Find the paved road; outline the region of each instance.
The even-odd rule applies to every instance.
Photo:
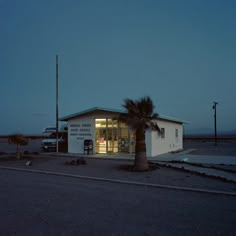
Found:
[[[235,197],[208,194],[192,193],[177,191],[125,185],[77,179],[39,174],[1,170],[0,173],[0,187],[1,191],[0,198],[0,235],[215,235],[236,235],[236,210]]]

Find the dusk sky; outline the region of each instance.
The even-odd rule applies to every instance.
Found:
[[[97,106],[106,108],[121,109],[124,98],[137,99],[147,95],[151,97],[155,105],[155,111],[160,114],[185,120],[190,123],[184,127],[186,132],[201,131],[214,132],[213,101],[219,102],[217,109],[218,131],[227,131],[236,130],[236,106],[236,0],[56,0],[0,0],[0,91],[1,97],[0,104],[1,116],[0,134],[6,134],[18,132],[27,133],[41,133],[46,126],[55,126],[56,100],[55,77],[56,79],[56,54],[59,54],[59,118],[64,116]]]

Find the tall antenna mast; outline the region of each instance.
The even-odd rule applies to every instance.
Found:
[[[58,55],[56,55],[56,152],[58,152]]]
[[[215,136],[214,134],[215,138],[215,147],[217,144],[217,108],[218,102],[215,102],[214,100],[213,104],[214,116],[214,126]]]

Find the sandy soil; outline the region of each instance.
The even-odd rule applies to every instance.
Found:
[[[69,160],[76,160],[76,158],[68,157],[54,157],[42,155],[35,156],[28,159],[18,160],[6,160],[0,159],[0,166],[11,167],[57,172],[76,175],[96,177],[113,179],[129,181],[134,181],[146,183],[150,183],[166,185],[187,187],[194,188],[198,188],[214,190],[227,191],[232,191],[236,192],[236,184],[232,183],[224,182],[221,180],[215,179],[208,177],[186,172],[182,170],[177,170],[165,167],[159,167],[151,171],[145,172],[134,172],[125,170],[121,167],[134,164],[132,161],[124,160],[112,160],[102,159],[86,158],[87,165],[64,165]],[[32,161],[32,166],[26,166],[26,161],[29,159]]]

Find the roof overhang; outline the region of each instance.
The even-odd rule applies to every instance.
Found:
[[[76,113],[66,116],[63,117],[58,120],[63,121],[68,121],[72,119],[79,118],[83,116],[88,116],[97,112],[101,112],[109,114],[116,114],[118,117],[121,113],[122,114],[128,113],[124,110],[113,109],[98,107],[95,107]],[[159,116],[158,120],[168,121],[170,122],[177,123],[181,124],[188,123],[188,122],[178,119],[162,115],[159,114]]]
[[[76,113],[63,117],[58,120],[63,121],[68,121],[72,119],[78,118],[82,116],[87,116],[93,113],[101,111],[99,112],[101,112],[117,114],[118,115],[124,113],[122,114],[127,113],[123,110],[119,110],[106,108],[98,107],[93,107],[93,108],[81,111],[81,112]]]

